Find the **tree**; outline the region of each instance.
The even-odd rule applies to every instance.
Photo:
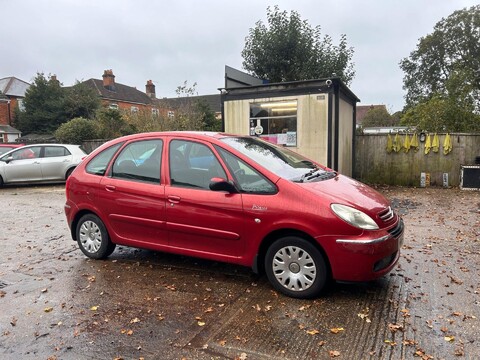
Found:
[[[405,72],[404,83],[406,106],[404,111],[410,114],[402,121],[406,122],[417,121],[426,121],[418,118],[428,107],[437,114],[435,121],[440,122],[432,127],[441,127],[448,131],[465,131],[474,129],[479,130],[480,124],[474,124],[480,122],[480,4],[469,8],[456,11],[436,24],[432,33],[420,39],[416,49],[411,54],[400,62],[401,69]],[[438,111],[434,106],[440,106],[442,111]],[[413,109],[421,104],[421,109]]]
[[[71,120],[66,123],[62,124],[54,133],[55,137],[58,141],[62,143],[77,144],[81,145],[85,140],[89,140],[97,138],[97,127],[93,120],[78,117]]]
[[[137,132],[137,130],[123,118],[119,110],[115,109],[106,108],[102,108],[97,111],[96,117],[97,133],[100,138],[107,139],[112,139],[120,136],[132,134]]]
[[[364,117],[362,121],[362,127],[390,126],[394,125],[394,119],[387,110],[385,106],[372,106],[367,112]]]
[[[331,37],[326,35],[322,38],[320,25],[313,28],[294,11],[289,14],[285,11],[280,11],[277,5],[272,9],[267,7],[267,17],[268,27],[259,20],[255,27],[250,29],[242,53],[244,69],[254,76],[274,82],[292,81],[332,77],[334,73],[348,84],[353,78],[355,74],[351,60],[354,52],[353,48],[348,46],[345,35],[341,35],[339,45],[334,45]]]
[[[88,119],[93,119],[97,110],[101,105],[100,99],[93,89],[83,83],[77,81],[74,86],[65,89],[65,102],[64,104],[66,113],[68,118],[71,119],[78,117],[82,117]]]
[[[32,84],[27,90],[23,102],[25,110],[21,111],[17,110],[15,113],[15,126],[23,132],[28,133],[32,132],[41,133],[51,133],[57,129],[59,125],[67,121],[67,117],[64,108],[64,92],[60,84],[55,77],[50,75],[48,80],[42,73],[38,73],[34,79]]]

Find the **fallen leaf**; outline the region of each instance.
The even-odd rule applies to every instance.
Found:
[[[225,346],[227,341],[225,340],[220,340],[219,342],[220,346]]]
[[[340,352],[335,350],[333,351],[329,351],[329,355],[331,358],[338,357],[340,356]]]
[[[53,307],[46,307],[44,310],[44,312],[48,313],[52,311],[53,309]]]
[[[140,318],[139,320],[137,317],[133,319],[129,322],[132,323],[136,323],[140,322]]]
[[[445,341],[449,342],[453,342],[455,339],[455,337],[453,336],[446,336],[444,337]]]
[[[319,331],[315,329],[311,329],[313,330],[307,330],[306,333],[310,335],[315,335],[319,333]]]
[[[92,311],[97,311],[99,306],[93,306],[89,309]]]
[[[330,331],[331,333],[338,334],[338,333],[343,331],[346,329],[342,328],[331,328]]]
[[[205,326],[205,322],[201,321],[199,321],[197,322],[198,326]]]
[[[388,324],[389,330],[393,333],[397,332],[398,330],[403,331],[403,325],[397,324],[390,324],[392,323]]]

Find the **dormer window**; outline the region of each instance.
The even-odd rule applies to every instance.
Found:
[[[113,109],[118,110],[118,104],[116,103],[110,103],[109,106],[110,109]]]

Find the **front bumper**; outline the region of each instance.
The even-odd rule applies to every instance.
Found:
[[[374,236],[358,238],[339,238],[335,239],[334,249],[329,249],[333,251],[334,255],[328,257],[331,261],[332,273],[334,279],[344,281],[369,281],[383,276],[392,270],[399,258],[401,248],[403,244],[404,232],[404,225],[400,217],[396,225],[380,234],[378,233]]]

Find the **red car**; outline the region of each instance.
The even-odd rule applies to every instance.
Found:
[[[256,272],[264,272],[275,289],[289,296],[300,298],[311,298],[319,295],[329,279],[348,281],[365,281],[380,277],[392,270],[398,260],[404,232],[403,222],[383,196],[368,186],[329,169],[283,147],[262,141],[258,138],[217,133],[182,132],[136,134],[116,139],[104,144],[85,159],[67,180],[65,210],[72,237],[86,256],[97,260],[109,256],[117,244],[197,257],[249,266]]]
[[[24,146],[24,144],[20,144],[4,143],[0,143],[0,155],[2,155],[7,152],[11,150],[19,147]]]

